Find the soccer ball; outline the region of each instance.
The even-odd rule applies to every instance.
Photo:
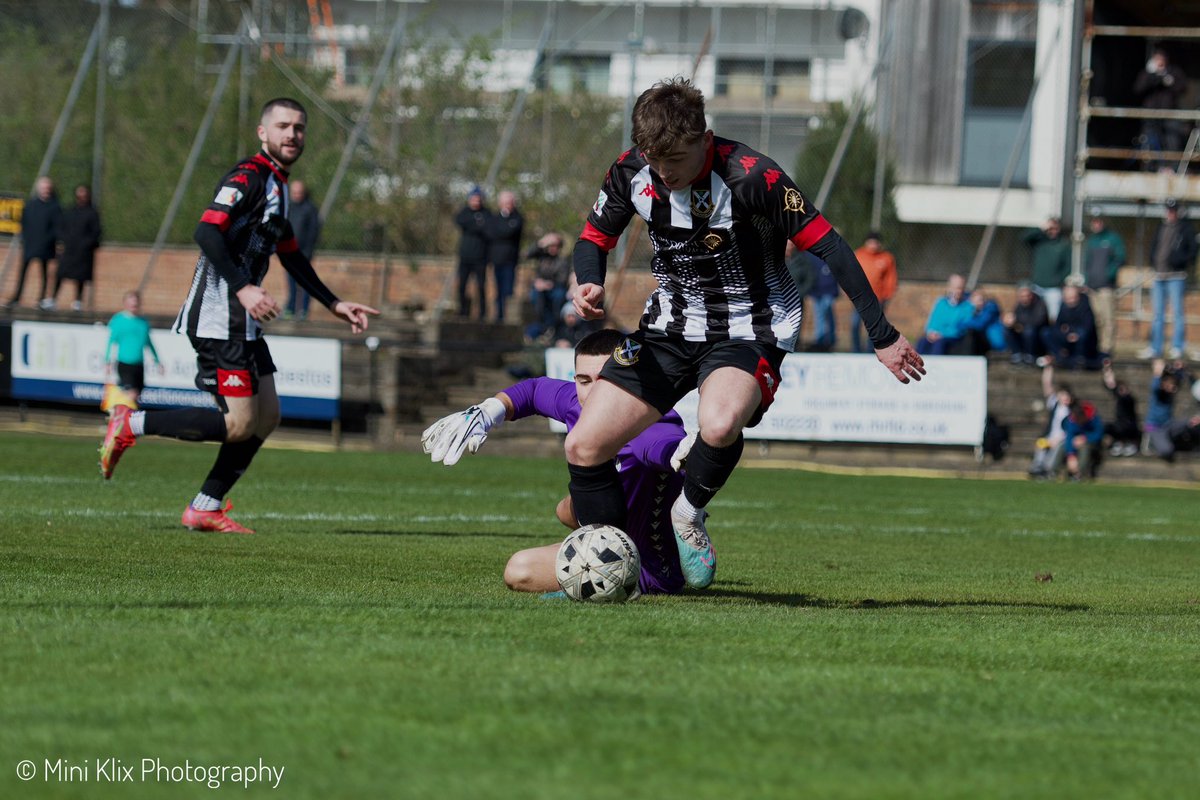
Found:
[[[590,524],[577,529],[564,540],[556,556],[556,574],[559,584],[566,596],[575,601],[598,603],[613,603],[636,599],[640,594],[638,583],[640,572],[640,555],[634,543],[619,529],[608,525]]]

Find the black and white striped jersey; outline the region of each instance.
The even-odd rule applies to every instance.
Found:
[[[275,252],[285,253],[298,249],[291,227],[286,218],[288,203],[287,173],[261,152],[241,162],[220,181],[212,202],[201,217],[201,223],[208,223],[220,229],[239,276],[245,280],[233,285],[221,275],[204,251],[199,256],[189,292],[173,326],[174,331],[195,337],[225,340],[253,340],[261,337],[262,329],[237,299],[236,290],[247,284],[261,285],[269,266],[270,255]]]
[[[625,152],[611,167],[581,237],[609,252],[635,213],[646,222],[653,247],[651,270],[659,284],[648,300],[639,326],[691,341],[755,340],[793,351],[801,321],[801,295],[783,263],[787,239],[806,250],[832,228],[774,161],[738,142],[714,137],[703,172],[688,188],[670,192],[636,149]]]

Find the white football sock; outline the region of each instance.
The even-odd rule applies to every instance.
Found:
[[[688,501],[684,493],[681,493],[674,504],[672,510],[673,514],[687,520],[694,522],[702,521],[704,512],[703,508],[696,508]]]
[[[199,511],[219,511],[222,507],[222,499],[214,498],[203,493],[199,493],[191,504],[192,508]]]
[[[136,411],[130,414],[129,419],[130,432],[135,436],[140,436],[144,434],[145,422],[145,411]]]

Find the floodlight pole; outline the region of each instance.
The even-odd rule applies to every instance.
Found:
[[[225,92],[241,48],[236,42],[229,45],[228,52],[211,99],[200,127],[193,142],[192,147],[157,235],[147,264],[138,287],[139,292],[144,290],[149,280],[157,260],[163,248],[166,237],[175,219],[185,191],[188,185],[203,147],[206,141],[221,100]],[[244,25],[239,28],[239,35],[245,31]]]
[[[95,117],[93,127],[93,155],[91,185],[91,193],[93,205],[98,208],[101,204],[103,172],[105,136],[106,89],[108,68],[108,35],[111,0],[101,0],[98,27],[97,55],[98,53]]]

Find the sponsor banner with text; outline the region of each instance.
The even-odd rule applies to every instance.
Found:
[[[928,373],[920,383],[901,384],[872,355],[792,353],[785,358],[780,371],[781,379],[774,403],[759,425],[744,432],[747,439],[931,444],[936,445],[977,445],[981,442],[987,407],[987,360],[981,357],[954,356],[926,357]],[[574,373],[573,351],[565,348],[546,349],[547,376],[572,381]],[[699,395],[694,390],[675,406],[689,429],[695,429]],[[566,428],[553,422],[552,429],[562,432]]]
[[[11,390],[13,398],[99,405],[104,392],[106,346],[110,335],[106,326],[99,323],[93,325],[13,321],[12,326]],[[330,420],[340,416],[341,344],[337,339],[271,336],[266,338],[276,367],[275,382],[284,418]],[[164,366],[163,374],[157,373],[147,352],[146,386],[139,403],[147,407],[180,406],[216,407],[212,396],[195,388],[196,358],[188,337],[165,330],[152,330],[151,337]]]

